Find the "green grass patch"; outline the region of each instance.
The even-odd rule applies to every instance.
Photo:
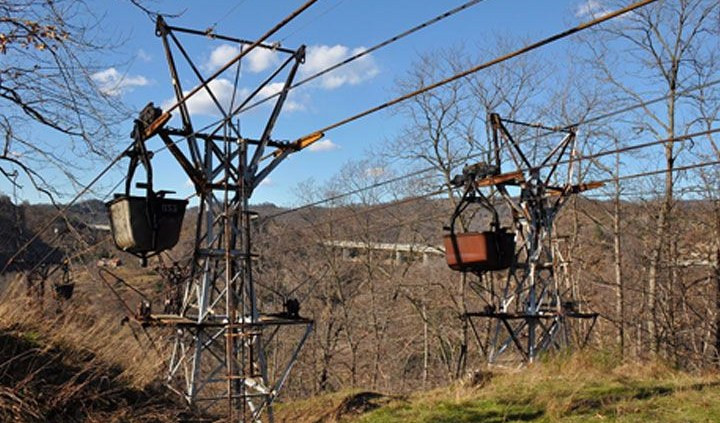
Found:
[[[479,400],[468,400],[456,402],[446,401],[432,402],[392,404],[373,411],[356,420],[363,423],[390,423],[399,422],[438,423],[462,423],[479,422],[496,423],[514,421],[535,421],[545,413],[542,409],[533,405],[505,404],[483,399]]]
[[[39,347],[41,345],[42,335],[37,331],[31,330],[27,330],[20,333],[22,339],[30,344],[35,347]]]
[[[395,423],[534,422],[540,423],[553,422],[720,422],[720,375],[698,376],[680,372],[660,363],[640,363],[624,364],[612,354],[593,353],[549,358],[522,371],[495,374],[491,381],[482,387],[474,388],[459,385],[412,395],[406,398],[389,398],[359,412],[343,413],[340,405],[350,393],[329,395],[325,400],[331,411],[316,414],[326,418],[311,421],[378,423]],[[315,397],[312,401],[316,409],[324,401]]]

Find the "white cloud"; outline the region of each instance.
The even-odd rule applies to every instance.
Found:
[[[576,8],[575,16],[579,18],[600,17],[610,12],[599,0],[587,0]]]
[[[318,152],[331,151],[336,150],[340,148],[340,146],[336,144],[330,139],[324,139],[311,144],[308,148],[309,151]]]
[[[205,88],[203,88],[187,100],[188,109],[191,114],[195,114],[207,116],[217,117],[221,116],[219,109]],[[231,103],[233,92],[233,85],[231,81],[225,78],[218,78],[209,82],[208,86],[222,107],[227,112]],[[297,96],[291,90],[283,107],[283,111],[290,112],[295,111],[304,110],[306,106],[293,99]],[[276,94],[281,91],[284,84],[278,82],[266,85],[258,94],[255,98],[260,99]],[[236,95],[234,103],[235,107],[239,104],[250,94],[250,90],[246,88],[241,88],[236,91]],[[175,103],[175,99],[173,98],[164,101],[161,106],[165,111]],[[265,103],[266,107],[271,107],[275,103],[271,102]],[[189,90],[184,91],[185,96]]]
[[[250,71],[256,73],[261,72],[279,63],[279,58],[277,52],[264,48],[254,48],[247,56],[248,66]]]
[[[240,48],[238,47],[227,44],[223,44],[213,49],[208,60],[203,67],[207,70],[214,70],[219,68],[225,64],[240,53]]]
[[[190,113],[195,114],[209,116],[221,116],[220,111],[206,89],[203,88],[187,100],[187,105]],[[208,82],[208,87],[223,108],[228,111],[234,90],[233,84],[228,80],[223,78],[218,78]],[[244,88],[236,92],[235,104],[237,105],[249,93]],[[162,108],[166,109],[175,103],[175,99],[170,99],[162,102]],[[184,91],[185,96],[189,91]]]
[[[283,89],[284,83],[280,82],[275,82],[267,85],[261,89],[257,96],[258,99],[263,99],[269,97],[278,93]],[[295,100],[295,92],[290,90],[283,106],[283,111],[291,112],[292,111],[304,110],[304,106]],[[272,101],[265,104],[275,104]]]
[[[139,49],[137,53],[137,57],[142,60],[142,61],[147,63],[152,61],[152,56],[142,49]]]
[[[271,178],[270,177],[266,177],[260,182],[259,186],[263,186],[272,187],[274,184]]]
[[[263,48],[254,48],[247,56],[243,57],[241,65],[243,69],[247,69],[253,73],[259,73],[279,63],[279,59],[278,55],[275,51]],[[203,66],[204,70],[212,71],[221,67],[240,54],[242,48],[229,44],[223,44],[213,49],[207,61]]]
[[[320,78],[320,83],[323,88],[328,89],[334,89],[346,84],[355,85],[372,78],[379,73],[379,69],[371,55],[366,55],[325,75]],[[324,45],[317,45],[308,47],[305,64],[300,69],[303,76],[311,75],[319,72],[351,56],[353,56],[365,50],[362,46],[351,50],[349,47],[341,45],[330,46]]]
[[[132,76],[120,73],[116,68],[111,67],[109,68],[92,74],[91,77],[94,82],[97,83],[99,88],[104,94],[112,96],[118,96],[126,92],[130,91],[134,88],[148,85],[151,82],[146,78],[140,75]]]

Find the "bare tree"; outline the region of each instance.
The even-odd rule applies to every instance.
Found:
[[[614,98],[641,103],[650,96],[660,94],[668,96],[660,106],[646,105],[624,128],[633,127],[636,133],[649,133],[657,139],[672,139],[686,131],[688,122],[683,113],[689,96],[683,92],[697,81],[698,66],[705,68],[711,64],[709,53],[713,42],[709,37],[717,6],[715,2],[703,0],[681,0],[674,2],[661,2],[647,6],[609,24],[594,32],[591,40],[586,44],[592,52],[593,65],[601,82],[615,88]],[[649,248],[646,305],[648,314],[645,323],[651,352],[658,353],[662,339],[658,324],[664,318],[658,307],[672,306],[672,300],[659,305],[661,291],[668,295],[673,284],[661,285],[663,267],[673,256],[674,249],[672,244],[673,208],[675,204],[675,178],[674,171],[685,150],[685,144],[670,141],[664,144],[662,154],[665,172],[660,202],[655,215],[653,239]],[[671,282],[674,277],[672,273],[668,277]]]
[[[707,169],[701,169],[698,176],[702,182],[701,193],[709,202],[711,206],[708,215],[712,216],[710,230],[714,235],[710,257],[708,257],[709,270],[708,279],[714,286],[715,291],[714,310],[708,310],[709,315],[714,313],[713,345],[715,350],[714,357],[715,365],[720,367],[720,191],[718,166]],[[717,50],[708,51],[708,63],[696,63],[697,69],[697,82],[702,88],[693,94],[692,102],[697,119],[691,125],[700,131],[710,131],[717,128],[717,124],[720,120],[720,89],[713,85],[709,85],[720,75],[720,65]],[[714,133],[709,133],[700,140],[708,143],[710,148],[695,152],[699,159],[709,161],[720,161],[720,143]],[[717,37],[720,36],[720,16],[718,16],[713,34]]]
[[[0,79],[0,134],[2,138],[0,150],[0,173],[12,184],[20,184],[17,174],[51,197],[61,189],[55,181],[51,184],[44,175],[52,166],[72,183],[77,181],[78,159],[107,158],[118,135],[115,125],[129,115],[117,98],[122,82],[122,78],[112,81],[115,85],[103,83],[97,77],[113,45],[103,37],[102,20],[87,3],[81,0],[10,0],[0,4]]]

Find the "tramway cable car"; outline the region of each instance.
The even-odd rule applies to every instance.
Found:
[[[127,178],[125,182],[125,193],[114,194],[114,199],[106,204],[109,212],[111,231],[116,247],[140,258],[144,267],[147,263],[147,259],[175,246],[178,241],[188,200],[167,198],[166,195],[175,192],[163,190],[155,192],[153,188],[152,155],[145,146],[146,135],[145,130],[162,115],[161,109],[156,107],[150,102],[143,110],[136,121],[132,132],[133,144],[126,154],[130,159]],[[145,196],[131,196],[132,179],[139,164],[143,164],[146,174],[146,182],[136,184],[136,188],[145,190]]]
[[[443,228],[449,232],[444,238],[446,262],[451,269],[464,272],[482,272],[503,270],[509,268],[513,264],[515,253],[515,234],[500,226],[499,215],[495,207],[480,189],[479,180],[499,174],[499,167],[480,162],[472,165],[465,166],[461,174],[455,176],[451,182],[455,186],[464,190],[461,199],[456,206],[451,218],[449,225]],[[458,221],[466,210],[474,203],[489,212],[491,216],[490,229],[483,231],[474,231],[458,232]]]

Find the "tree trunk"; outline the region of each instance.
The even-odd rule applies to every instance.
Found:
[[[622,269],[621,236],[620,230],[621,218],[620,189],[620,183],[616,178],[615,185],[615,192],[613,216],[614,260],[614,264],[616,288],[616,300],[617,340],[621,357],[623,360],[625,357],[625,334],[624,285]],[[616,156],[616,169],[619,169],[619,156]]]
[[[425,298],[423,298],[422,310],[423,324],[423,361],[422,382],[423,390],[425,390],[427,385],[428,379],[429,355],[428,329],[426,305],[425,302]],[[720,289],[718,297],[720,301]]]
[[[715,321],[715,352],[716,366],[720,368],[720,200],[715,200],[715,236],[715,242],[714,261],[712,270],[716,289],[715,306],[716,306]]]
[[[653,355],[657,355],[659,348],[660,341],[657,328],[658,324],[657,306],[658,302],[657,291],[658,293],[659,272],[663,249],[667,242],[668,232],[668,223],[673,201],[674,181],[673,177],[674,165],[674,142],[668,142],[664,144],[665,164],[665,180],[662,205],[656,222],[655,235],[651,256],[648,283],[647,305],[649,310],[648,325],[648,336],[650,344],[650,350]],[[667,108],[668,115],[667,138],[672,140],[675,136],[675,106],[676,98],[675,85],[672,81]]]

